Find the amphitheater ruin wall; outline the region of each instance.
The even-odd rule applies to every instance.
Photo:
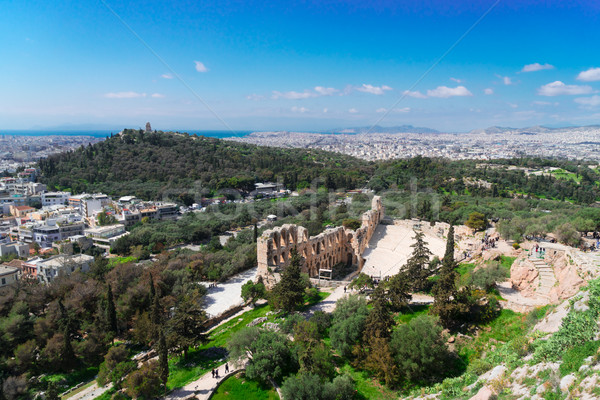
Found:
[[[291,250],[295,248],[304,260],[302,267],[303,271],[311,277],[317,277],[320,270],[333,270],[335,266],[341,263],[348,265],[354,265],[361,269],[364,263],[362,255],[384,214],[383,205],[379,196],[374,196],[371,205],[371,209],[363,214],[360,228],[353,230],[343,227],[330,228],[318,235],[310,237],[306,228],[291,224],[287,224],[264,232],[258,239],[257,248],[258,274],[269,288],[279,280],[279,274],[289,263]]]

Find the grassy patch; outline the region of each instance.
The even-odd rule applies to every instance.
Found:
[[[518,257],[511,257],[503,255],[501,255],[500,258],[500,262],[501,266],[510,272],[511,267],[513,263],[516,259]]]
[[[398,398],[398,393],[386,387],[386,386],[374,379],[367,373],[363,371],[358,371],[348,364],[346,364],[341,368],[341,372],[345,372],[354,379],[358,399],[381,400],[390,400]]]
[[[243,373],[240,377],[236,376],[233,376],[225,380],[217,390],[211,399],[217,400],[230,399],[259,400],[273,400],[280,399],[275,389],[263,386],[258,382],[246,379]]]
[[[467,274],[470,274],[474,269],[476,265],[473,263],[462,263],[464,264],[460,264],[456,269],[457,272],[461,277]]]
[[[590,341],[592,342],[587,342],[582,345],[576,346],[572,348],[565,352],[562,358],[563,362],[561,364],[559,368],[561,376],[569,375],[569,373],[578,371],[581,366],[583,365],[584,359],[595,354],[600,346],[600,341]]]
[[[61,385],[61,390],[63,391],[76,385],[82,382],[86,382],[93,379],[97,375],[98,371],[98,367],[87,367],[68,373],[63,373],[47,375],[41,378],[40,377],[40,382],[44,387],[46,382],[55,382]]]
[[[396,315],[394,318],[397,323],[407,323],[418,316],[427,314],[430,307],[429,305],[416,305],[406,309]]]
[[[507,309],[503,309],[498,317],[494,320],[485,325],[481,326],[481,329],[475,339],[466,343],[460,347],[459,354],[463,361],[467,364],[481,357],[482,353],[488,350],[492,343],[505,343],[522,336],[526,333],[527,327],[524,315]]]
[[[131,256],[127,256],[129,257],[116,257],[108,258],[108,265],[111,269],[112,268],[118,265],[133,262],[137,262],[138,258]]]
[[[566,171],[562,169],[558,169],[551,172],[554,177],[558,179],[571,180],[577,183],[581,183],[581,177],[574,173]]]

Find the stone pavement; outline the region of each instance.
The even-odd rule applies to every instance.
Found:
[[[397,274],[410,256],[413,249],[411,246],[414,242],[414,233],[412,228],[406,225],[380,225],[377,228],[370,241],[369,246],[365,251],[363,255],[366,261],[362,271],[370,276],[378,278],[383,278]],[[424,239],[430,251],[441,258],[445,251],[445,239],[425,232]]]

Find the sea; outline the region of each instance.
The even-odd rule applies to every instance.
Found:
[[[112,134],[116,134],[121,130],[0,130],[0,136],[4,135],[11,136],[90,136],[98,138],[106,138]],[[194,134],[201,136],[218,138],[239,137],[243,137],[248,135],[254,131],[234,131],[212,130],[181,130],[180,132],[186,132],[190,134]]]

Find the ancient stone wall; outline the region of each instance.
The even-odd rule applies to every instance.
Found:
[[[269,288],[279,279],[279,272],[288,265],[291,251],[294,247],[304,260],[303,265],[303,271],[311,277],[317,277],[320,269],[333,269],[336,264],[341,263],[362,267],[364,263],[362,255],[384,214],[383,205],[379,196],[375,196],[372,201],[370,210],[362,214],[362,225],[356,231],[342,227],[328,229],[316,236],[309,237],[308,232],[304,227],[288,224],[264,232],[258,240],[257,246],[258,274]]]

